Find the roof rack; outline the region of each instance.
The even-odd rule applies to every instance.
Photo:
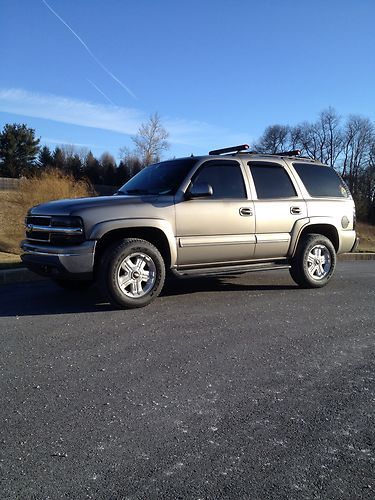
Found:
[[[301,154],[301,150],[293,150],[289,151],[277,153],[272,154],[272,156],[299,156]]]
[[[219,149],[210,151],[209,154],[210,155],[218,155],[228,153],[238,153],[241,151],[243,151],[249,149],[249,145],[245,144],[241,145],[235,146]]]

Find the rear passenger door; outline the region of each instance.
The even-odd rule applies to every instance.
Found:
[[[248,164],[254,196],[254,207],[256,222],[256,235],[255,258],[259,259],[278,258],[286,257],[290,243],[292,231],[296,221],[307,216],[306,203],[301,194],[298,187],[286,165],[270,160],[250,161]]]

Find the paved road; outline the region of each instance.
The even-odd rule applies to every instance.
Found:
[[[1,349],[0,382],[0,499],[94,498],[99,499],[139,498],[248,499],[375,499],[374,400],[375,262],[366,262],[340,263],[334,281],[326,288],[314,291],[297,289],[285,271],[219,279],[197,279],[175,283],[150,307],[135,311],[115,311],[93,290],[87,294],[63,292],[48,282],[0,286],[0,327]]]

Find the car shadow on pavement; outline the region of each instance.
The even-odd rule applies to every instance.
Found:
[[[0,317],[38,315],[72,314],[115,310],[115,307],[111,305],[104,299],[96,288],[92,287],[83,291],[69,291],[62,289],[48,280],[43,281],[33,282],[28,283],[3,285],[0,288]]]
[[[103,297],[99,290],[94,286],[83,291],[68,291],[60,288],[48,280],[35,282],[18,284],[2,285],[0,289],[0,317],[70,314],[97,312],[114,311],[118,309],[108,303],[107,299]],[[197,277],[185,279],[172,279],[167,281],[161,294],[164,298],[202,293],[229,292],[243,291],[298,290],[296,285],[289,284],[285,277],[281,282],[276,280],[264,283],[264,280],[254,280],[251,284],[238,282],[238,276],[227,276],[225,277]]]
[[[298,289],[297,285],[288,283],[288,279],[283,279],[283,281],[278,283],[264,283],[260,282],[246,283],[238,283],[239,275],[227,275],[224,277],[201,277],[178,279],[171,279],[167,281],[161,294],[161,296],[167,297],[169,296],[189,294],[201,292],[224,292],[247,291],[259,291],[282,290],[287,290]]]

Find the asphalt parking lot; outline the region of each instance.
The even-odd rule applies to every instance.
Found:
[[[375,261],[339,263],[334,279],[327,287],[317,290],[301,290],[294,285],[287,271],[259,273],[216,279],[193,279],[174,283],[148,308],[132,311],[113,310],[93,288],[85,294],[62,291],[47,281],[0,286],[0,397],[0,495],[1,499],[38,498],[150,499],[155,498],[232,499],[375,499],[375,394],[375,346]]]

